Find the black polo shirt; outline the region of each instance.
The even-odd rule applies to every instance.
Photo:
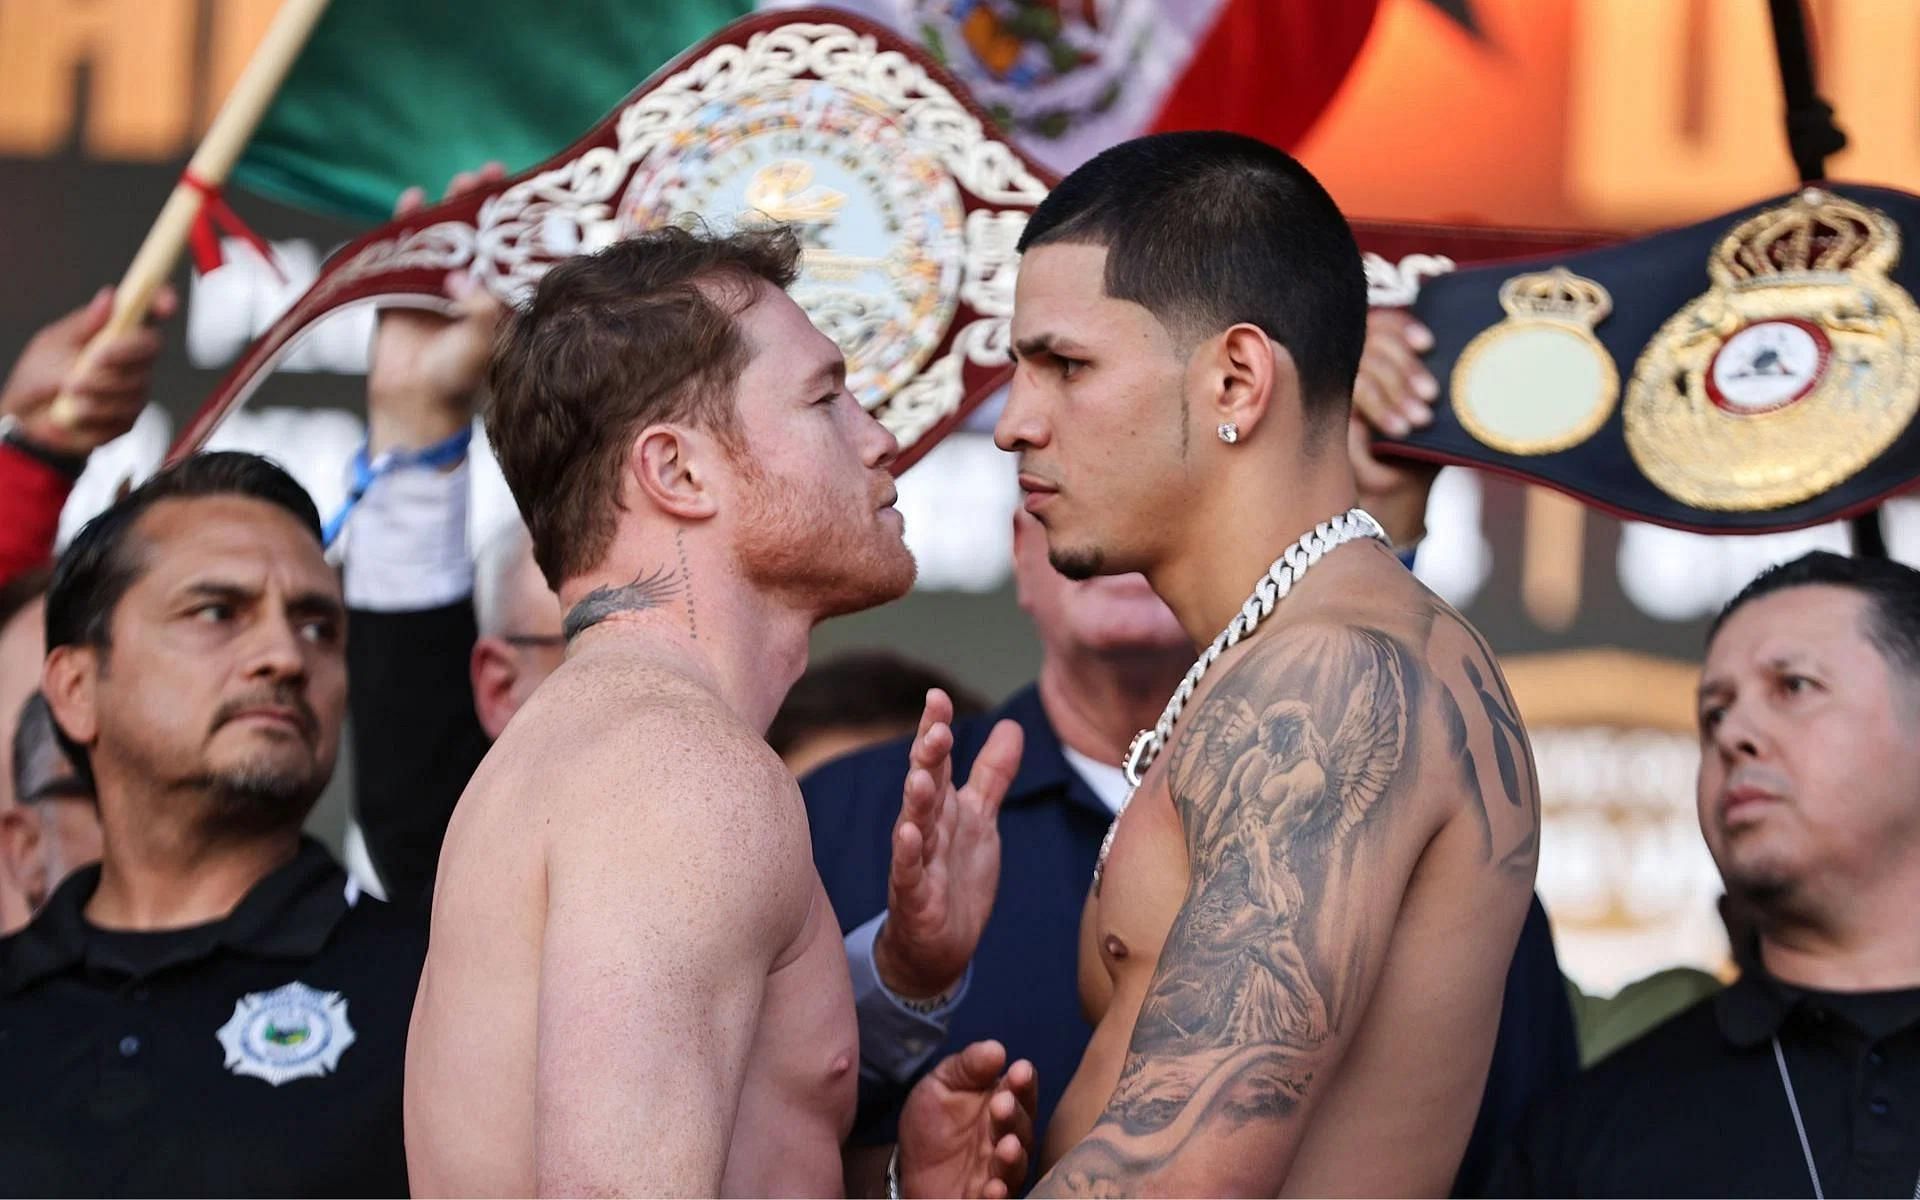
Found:
[[[137,934],[96,929],[81,914],[99,879],[97,864],[66,880],[28,929],[0,942],[0,1192],[37,1195],[405,1195],[407,1186],[402,1127],[402,1079],[405,1039],[426,944],[426,922],[359,893],[323,847],[306,839],[295,859],[266,877],[221,921],[181,930]]]
[[[1496,1194],[1543,1196],[1811,1196],[1813,1189],[1771,1042],[1778,1035],[1825,1195],[1913,1197],[1920,1178],[1920,989],[1880,993],[1829,993],[1794,987],[1752,970],[1726,990],[1691,1007],[1595,1066],[1535,1112],[1495,1178]]]

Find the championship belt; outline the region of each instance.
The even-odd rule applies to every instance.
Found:
[[[1379,440],[1380,453],[1491,469],[1552,487],[1621,516],[1701,532],[1770,532],[1827,522],[1865,510],[1920,478],[1920,313],[1911,294],[1920,284],[1920,264],[1903,253],[1907,230],[1920,230],[1920,198],[1885,189],[1834,184],[1785,195],[1701,224],[1602,248],[1440,274],[1421,283],[1410,308],[1436,337],[1426,362],[1443,388],[1432,425],[1405,438]]]
[[[553,263],[646,229],[696,218],[719,230],[763,222],[788,224],[803,242],[801,271],[790,294],[847,356],[847,387],[901,442],[894,472],[903,471],[1011,375],[1008,346],[1019,234],[1054,180],[1006,141],[958,83],[920,49],[876,24],[839,10],[813,9],[752,15],[728,26],[661,69],[580,140],[541,166],[399,219],[354,241],[331,258],[311,287],[250,347],[183,431],[171,455],[191,454],[319,320],[353,304],[380,303],[452,312],[443,290],[453,271],[470,272],[509,305],[522,302]]]

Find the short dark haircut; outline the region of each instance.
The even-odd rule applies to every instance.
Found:
[[[94,799],[86,773],[76,762],[59,733],[44,695],[36,690],[28,699],[21,711],[17,725],[12,734],[12,780],[16,801],[23,805],[59,798]],[[68,766],[69,775],[55,780],[36,778],[36,770],[48,752],[59,754]],[[51,788],[46,785],[57,781],[60,786]]]
[[[195,454],[164,468],[88,522],[57,561],[47,594],[46,643],[48,651],[67,645],[109,646],[112,614],[125,593],[140,576],[145,564],[138,541],[129,536],[144,513],[166,500],[237,496],[272,504],[290,514],[320,542],[321,524],[315,505],[304,489],[281,468],[260,455],[226,451]]]
[[[1108,296],[1140,304],[1183,340],[1204,339],[1242,322],[1255,325],[1288,351],[1296,364],[1305,408],[1311,418],[1345,417],[1365,338],[1368,297],[1360,253],[1349,226],[1328,193],[1298,161],[1251,137],[1222,132],[1171,132],[1134,139],[1110,148],[1074,171],[1038,206],[1020,237],[1021,252],[1052,243],[1094,244],[1108,248],[1103,288]]]
[[[1744,605],[1768,595],[1798,586],[1823,585],[1845,588],[1859,593],[1867,602],[1868,620],[1864,631],[1890,665],[1920,679],[1920,571],[1886,559],[1850,557],[1819,550],[1767,569],[1744,587],[1717,615],[1706,636],[1709,646],[1730,616]]]
[[[782,756],[801,741],[824,730],[869,728],[883,725],[916,726],[922,714],[928,689],[936,687],[946,691],[953,703],[956,717],[985,712],[986,702],[939,669],[882,649],[846,652],[810,666],[790,690],[766,734],[769,745]]]
[[[721,237],[669,226],[619,241],[596,253],[570,259],[547,271],[529,300],[509,318],[495,344],[489,371],[492,398],[485,420],[490,442],[531,536],[535,559],[550,587],[599,565],[615,533],[623,468],[635,434],[649,423],[678,421],[709,430],[732,448],[739,443],[734,391],[749,352],[736,318],[751,304],[756,280],[785,289],[797,278],[800,244],[786,227],[748,230]],[[724,300],[706,285],[716,281],[736,285]]]

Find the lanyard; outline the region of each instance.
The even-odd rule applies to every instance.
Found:
[[[1780,1041],[1777,1035],[1772,1039],[1772,1046],[1781,1081],[1788,1101],[1813,1190],[1815,1200],[1825,1200],[1823,1189],[1805,1129],[1793,1084],[1789,1073]],[[1920,1200],[1920,1178],[1916,1178],[1913,1195],[1915,1200]]]
[[[398,470],[416,467],[435,469],[449,467],[461,461],[467,454],[472,436],[472,426],[468,424],[444,440],[416,450],[391,450],[370,461],[367,444],[363,443],[351,462],[351,476],[346,499],[340,510],[328,521],[323,531],[323,542],[330,549],[342,531],[350,515],[376,481]]]

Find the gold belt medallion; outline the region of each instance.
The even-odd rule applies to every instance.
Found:
[[[1543,455],[1579,445],[1598,431],[1612,411],[1619,391],[1618,373],[1611,356],[1592,331],[1613,309],[1610,294],[1598,283],[1557,266],[1549,271],[1515,276],[1503,284],[1498,298],[1508,317],[1475,337],[1462,353],[1452,373],[1450,391],[1456,418],[1469,434],[1490,447],[1512,455]]]
[[[1889,274],[1901,251],[1896,222],[1880,211],[1819,189],[1809,189],[1738,224],[1717,242],[1708,262],[1710,288],[1665,322],[1642,353],[1627,389],[1623,414],[1626,443],[1639,469],[1664,493],[1696,509],[1760,512],[1797,503],[1825,493],[1872,463],[1902,434],[1920,407],[1920,309]]]

